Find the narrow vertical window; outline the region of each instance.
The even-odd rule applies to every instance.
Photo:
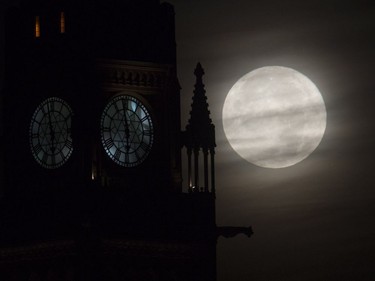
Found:
[[[62,12],[60,14],[60,33],[65,33],[65,14],[66,13]]]
[[[40,20],[39,16],[36,16],[35,21],[35,37],[38,38],[40,37]]]

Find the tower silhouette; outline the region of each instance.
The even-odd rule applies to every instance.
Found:
[[[215,185],[214,160],[215,134],[202,81],[203,69],[199,63],[195,69],[196,81],[189,123],[183,133],[180,129],[180,88],[176,72],[176,54],[173,6],[156,0],[62,1],[24,1],[6,13],[6,56],[4,108],[5,184],[1,201],[0,248],[0,280],[216,280],[216,240],[218,235],[230,236],[245,230],[249,236],[252,229],[228,228],[217,228],[215,218]],[[188,174],[188,192],[182,192],[181,150],[184,146],[187,150]],[[199,155],[203,154],[203,169],[199,165]],[[203,174],[203,184],[198,178]]]
[[[214,154],[215,154],[214,148],[216,147],[215,140],[215,129],[210,118],[210,113],[208,109],[208,105],[203,82],[201,77],[204,75],[204,71],[200,63],[198,63],[194,73],[196,76],[196,81],[191,112],[190,113],[190,118],[184,134],[185,144],[187,148],[188,166],[188,188],[189,192],[196,191],[194,192],[201,191],[199,180],[199,154],[201,149],[203,154],[204,176],[204,185],[203,190],[207,192],[211,191],[214,196],[215,194]],[[194,159],[194,181],[192,178],[192,154]],[[210,154],[210,170],[211,178],[209,175],[209,169],[208,156]]]

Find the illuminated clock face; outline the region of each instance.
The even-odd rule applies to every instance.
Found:
[[[68,104],[63,100],[55,97],[51,97],[42,102],[37,108],[33,114],[30,126],[30,142],[32,154],[38,163],[45,168],[52,169],[62,166],[69,158],[73,150],[71,132],[72,111]]]
[[[116,163],[122,166],[129,167],[133,167],[142,163],[148,155],[151,149],[153,142],[153,125],[152,120],[145,106],[136,97],[125,95],[121,95],[114,98],[107,104],[102,115],[101,122],[101,137],[104,148],[108,156]]]

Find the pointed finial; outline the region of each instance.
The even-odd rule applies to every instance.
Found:
[[[196,68],[194,72],[195,76],[197,76],[197,78],[200,77],[200,78],[205,74],[200,62],[198,62]]]

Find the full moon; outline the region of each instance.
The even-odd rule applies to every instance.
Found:
[[[282,168],[292,166],[308,157],[317,147],[321,141],[326,127],[326,110],[324,101],[320,92],[313,82],[304,75],[294,69],[278,66],[268,66],[251,71],[238,80],[230,90],[225,100],[222,113],[224,132],[232,148],[243,158],[249,162],[261,167],[270,168]]]

